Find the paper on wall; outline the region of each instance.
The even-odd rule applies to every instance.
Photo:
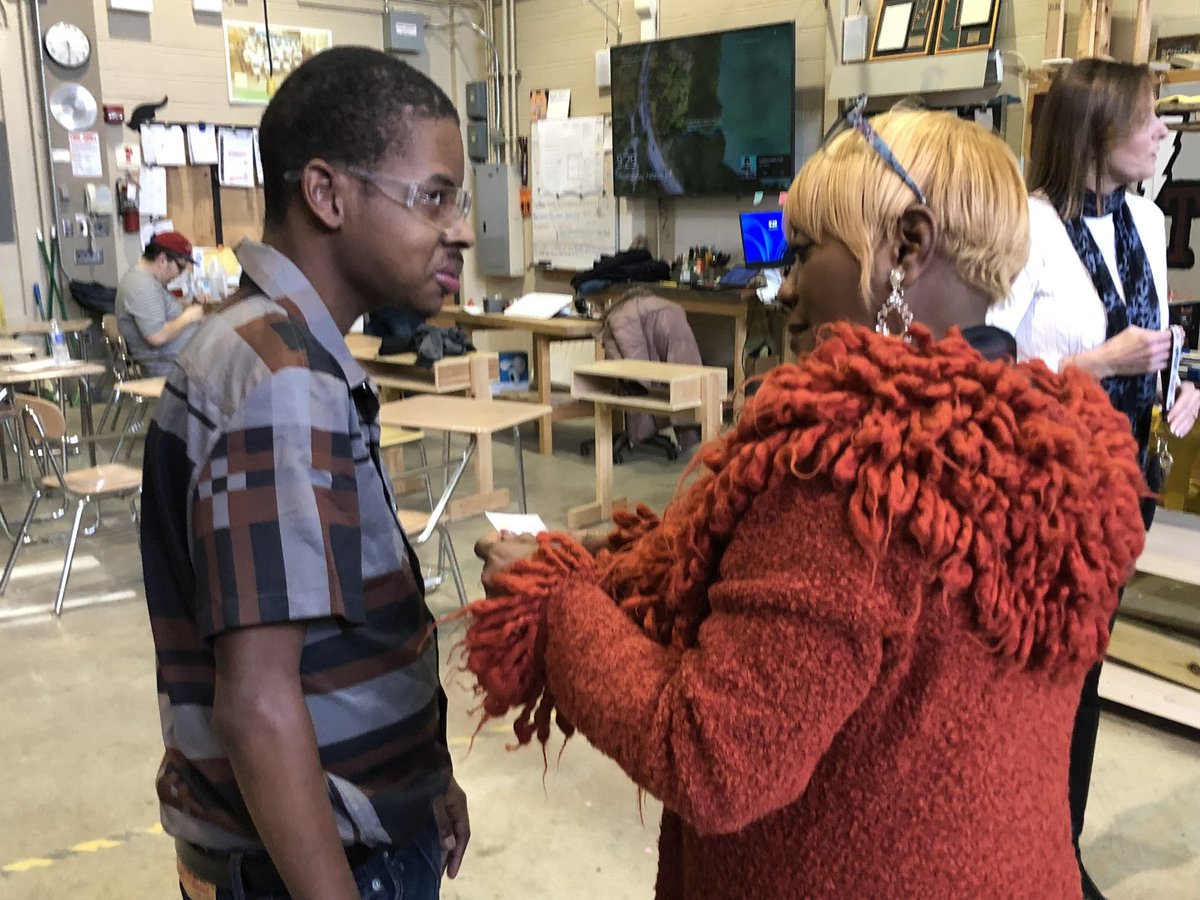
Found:
[[[138,206],[140,215],[148,217],[161,217],[167,215],[167,198],[166,169],[155,166],[144,166],[140,169]]]
[[[117,145],[114,149],[114,160],[117,169],[123,171],[138,171],[142,164],[142,154],[140,145],[136,143],[126,142]]]
[[[78,178],[103,178],[102,149],[98,132],[83,131],[85,132],[70,132],[69,137],[69,145],[72,175]]]
[[[222,186],[232,187],[251,188],[255,186],[255,176],[253,134],[250,129],[239,129],[221,128],[218,134],[219,156],[219,181]]]
[[[914,4],[913,2],[885,6],[881,12],[882,20],[879,25],[876,46],[877,51],[893,51],[902,50],[906,45],[909,25]]]
[[[570,89],[558,89],[548,91],[548,99],[546,117],[548,119],[565,119],[569,117],[570,99]]]
[[[215,127],[201,123],[187,125],[187,139],[190,159],[193,165],[210,165],[217,164],[219,160]]]
[[[254,164],[256,178],[259,184],[266,184],[263,175],[260,144],[259,141],[259,131],[256,127],[253,131]]]

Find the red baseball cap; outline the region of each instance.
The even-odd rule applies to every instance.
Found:
[[[192,243],[181,233],[174,231],[168,231],[155,234],[151,239],[150,243],[177,255],[192,259],[193,249]]]

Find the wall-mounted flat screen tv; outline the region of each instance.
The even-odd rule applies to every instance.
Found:
[[[725,195],[787,189],[794,175],[795,23],[784,23],[614,47],[610,50],[613,135],[614,189],[618,196],[682,196]]]

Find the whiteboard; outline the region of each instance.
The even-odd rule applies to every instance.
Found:
[[[533,260],[536,265],[581,271],[591,268],[602,254],[614,254],[617,249],[617,203],[612,184],[611,125],[606,117],[576,117],[533,122],[532,149],[532,228]]]

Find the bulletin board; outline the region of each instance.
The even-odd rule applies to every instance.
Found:
[[[189,165],[167,168],[168,217],[176,228],[198,246],[214,246],[216,242],[215,216],[210,166]],[[233,247],[245,236],[256,240],[261,237],[263,225],[263,191],[260,186],[253,189],[222,187],[220,191],[224,245]]]
[[[590,269],[601,255],[611,255],[617,251],[617,199],[613,193],[611,123],[604,117],[575,117],[563,119],[547,119],[533,123],[532,148],[532,231],[533,261],[535,265],[579,271]]]

